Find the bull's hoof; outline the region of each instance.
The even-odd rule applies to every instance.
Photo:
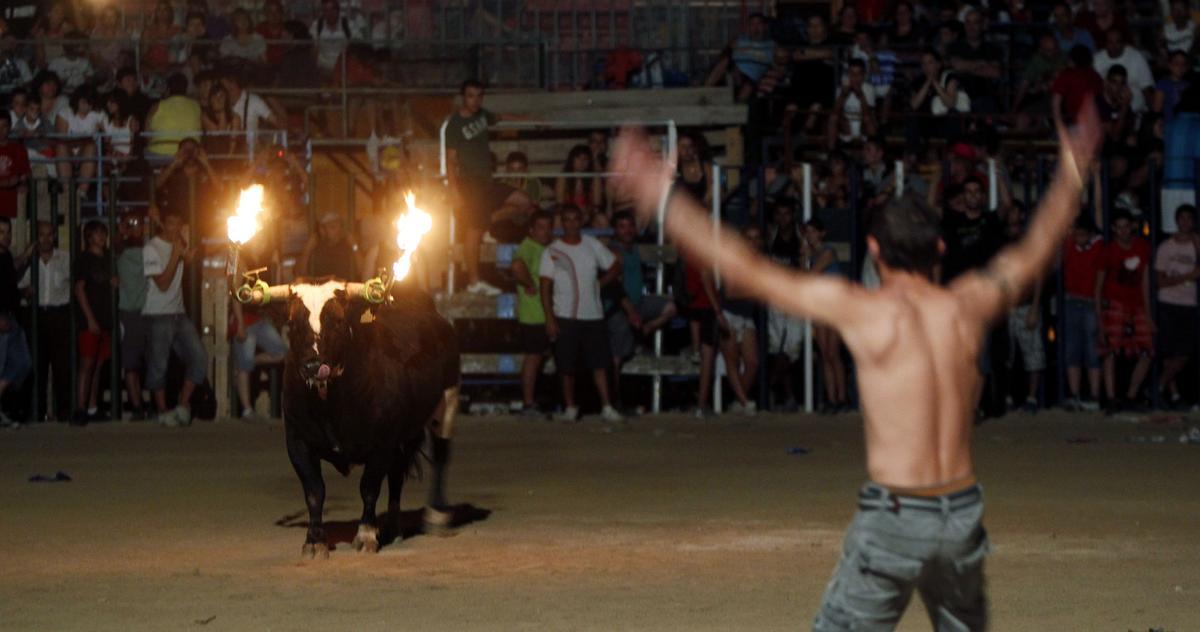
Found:
[[[323,560],[329,558],[329,549],[327,544],[323,542],[306,542],[302,548],[301,559],[314,559]]]
[[[431,535],[448,536],[453,535],[452,525],[453,515],[452,511],[445,509],[438,509],[427,506],[423,513],[423,520],[424,532]]]
[[[368,525],[360,525],[351,545],[358,551],[364,553],[376,553],[379,549],[379,531],[376,527]]]

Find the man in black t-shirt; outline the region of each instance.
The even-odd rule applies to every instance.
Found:
[[[949,45],[947,51],[953,70],[957,73],[961,86],[970,98],[972,113],[994,113],[998,111],[999,105],[996,89],[997,82],[1002,76],[1002,50],[984,40],[984,18],[978,10],[972,8],[964,19],[964,37]]]
[[[24,254],[17,257],[20,267],[14,263],[14,257],[10,250],[12,238],[12,227],[9,218],[0,216],[0,398],[10,389],[19,387],[31,369],[31,360],[26,337],[15,316],[15,312],[19,305],[20,295],[17,285],[18,277],[15,268],[22,267],[28,260],[29,250]],[[0,426],[9,427],[17,424],[0,408]]]
[[[85,250],[78,254],[72,272],[73,293],[79,322],[83,326],[78,335],[79,362],[77,380],[76,410],[72,422],[81,425],[95,419],[98,413],[97,401],[101,375],[101,366],[111,357],[113,321],[113,289],[116,283],[112,268],[111,254],[108,248],[108,228],[103,222],[94,220],[87,223],[83,231]],[[86,401],[87,409],[82,409]]]
[[[943,237],[947,249],[943,257],[943,267],[942,282],[948,282],[963,273],[973,269],[983,267],[999,249],[1003,242],[1004,236],[1003,226],[995,213],[985,211],[983,183],[977,178],[971,176],[963,183],[963,206],[961,211],[949,210],[943,220]]]

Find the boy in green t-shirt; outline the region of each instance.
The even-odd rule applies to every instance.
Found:
[[[540,263],[544,249],[551,242],[554,217],[550,212],[538,211],[530,218],[529,233],[518,248],[511,268],[518,283],[518,298],[517,311],[524,357],[521,372],[523,400],[523,416],[529,418],[542,418],[543,414],[537,409],[534,399],[536,382],[550,345],[545,326],[545,314],[541,303],[539,283]]]

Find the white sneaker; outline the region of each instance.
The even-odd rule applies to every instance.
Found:
[[[0,411],[0,427],[5,428],[20,428],[20,423],[12,419],[6,414],[2,411]]]
[[[732,415],[742,415],[746,413],[746,409],[739,401],[735,401],[729,405],[727,409],[727,412]]]
[[[610,422],[617,422],[625,420],[622,414],[610,405],[605,405],[602,410],[601,415],[604,420]]]
[[[483,281],[478,281],[471,284],[465,289],[468,293],[485,295],[486,296],[499,296],[502,292],[500,289],[490,284]]]
[[[570,406],[554,416],[556,421],[567,422],[576,422],[579,418],[579,410],[577,406]]]
[[[757,404],[754,400],[749,400],[746,405],[744,414],[748,416],[755,416],[757,413]]]
[[[192,418],[190,407],[180,404],[173,409],[172,413],[178,422],[179,425],[184,426],[188,426],[191,424]]]
[[[164,427],[178,427],[180,424],[179,420],[175,414],[174,410],[169,410],[158,413],[157,420],[160,425]]]
[[[1098,402],[1094,400],[1080,400],[1079,403],[1080,410],[1087,412],[1097,412],[1100,410],[1100,406]]]

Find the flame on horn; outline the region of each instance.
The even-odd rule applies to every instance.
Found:
[[[396,244],[401,254],[393,266],[393,278],[398,281],[404,279],[411,269],[411,257],[419,245],[424,235],[432,229],[432,218],[428,213],[416,206],[414,193],[409,191],[404,194],[407,210],[398,217],[395,223],[397,230]]]
[[[258,217],[262,210],[264,191],[263,185],[254,184],[241,191],[237,207],[234,215],[228,218],[227,223],[228,238],[231,242],[240,246],[248,242],[258,231],[261,227]]]

